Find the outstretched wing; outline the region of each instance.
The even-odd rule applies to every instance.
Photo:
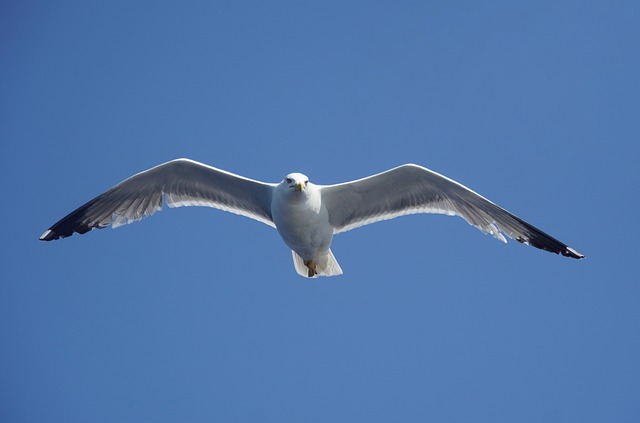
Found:
[[[344,232],[364,225],[409,214],[422,213],[434,213],[460,216],[473,226],[505,242],[503,233],[519,242],[551,252],[578,259],[585,257],[571,248],[464,186],[444,176],[423,167],[411,164],[407,164],[376,175],[350,182],[320,187],[323,201],[328,210],[330,222],[334,229],[334,233]]]
[[[274,227],[270,209],[272,190],[275,185],[252,180],[187,159],[178,159],[160,165],[130,177],[77,209],[52,226],[39,239],[48,241],[71,236],[74,232],[82,234],[96,228],[100,229],[109,226],[116,227],[139,220],[154,213],[162,208],[163,197],[169,207],[194,206],[207,206],[249,217]]]

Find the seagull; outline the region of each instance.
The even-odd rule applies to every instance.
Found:
[[[185,158],[170,161],[134,175],[78,208],[60,220],[43,233],[39,240],[49,241],[110,226],[114,228],[140,220],[160,210],[165,202],[169,207],[206,206],[248,217],[276,228],[285,243],[291,250],[296,273],[304,277],[333,276],[342,274],[342,270],[330,249],[334,235],[369,224],[410,214],[431,213],[462,217],[470,224],[506,243],[505,235],[519,242],[547,251],[580,260],[585,256],[459,183],[424,167],[413,164],[405,164],[375,175],[352,181],[333,185],[316,185],[310,182],[308,177],[300,173],[290,173],[279,183],[267,183],[247,178]]]

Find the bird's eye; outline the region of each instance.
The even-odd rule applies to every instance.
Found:
[[[290,178],[286,178],[286,182],[290,184],[291,182],[292,184],[292,179]]]
[[[307,180],[304,182],[306,186],[307,184],[308,186],[309,181]]]

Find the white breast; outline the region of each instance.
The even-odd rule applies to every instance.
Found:
[[[305,260],[313,260],[319,252],[324,252],[328,250],[332,241],[333,229],[329,222],[327,210],[322,203],[319,189],[310,182],[303,191],[298,191],[282,184],[276,188],[272,202],[272,217],[278,231],[286,244]]]

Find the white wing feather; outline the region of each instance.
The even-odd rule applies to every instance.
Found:
[[[249,217],[274,227],[271,215],[271,198],[274,185],[249,179],[188,159],[178,159],[160,165],[132,176],[77,209],[62,219],[46,231],[39,239],[47,241],[70,236],[74,233],[85,233],[95,228],[116,227],[142,219],[162,209],[163,198],[169,207],[196,206],[211,207]]]
[[[407,164],[376,175],[350,182],[320,187],[323,201],[327,208],[330,220],[336,234],[379,221],[416,213],[433,213],[460,216],[472,225],[506,243],[503,233],[509,237],[538,248],[576,258],[584,258],[579,253],[466,187],[444,176],[423,167],[411,164]]]

